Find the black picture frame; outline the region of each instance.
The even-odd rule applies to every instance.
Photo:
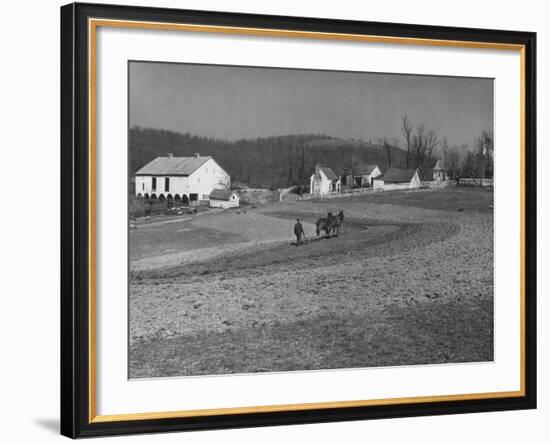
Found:
[[[72,3],[61,8],[61,266],[61,434],[72,438],[109,435],[278,425],[462,413],[536,408],[536,33],[524,32],[338,20],[157,8]],[[88,149],[89,131],[89,86],[88,82],[89,44],[88,18],[98,18],[167,23],[177,23],[344,34],[365,35],[519,45],[524,46],[524,178],[524,231],[525,235],[524,278],[524,392],[523,396],[348,407],[191,417],[180,417],[94,422],[90,418],[90,320],[89,291],[90,245],[88,233],[90,224],[90,185],[88,173],[90,162]]]

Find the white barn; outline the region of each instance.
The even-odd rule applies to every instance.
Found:
[[[315,194],[327,194],[330,192],[340,192],[341,188],[341,181],[339,177],[334,173],[332,169],[326,167],[316,166],[314,172],[310,178],[310,193]]]
[[[384,175],[373,179],[375,189],[392,190],[404,189],[419,188],[421,184],[420,176],[418,169],[405,169],[391,168],[386,171]]]
[[[230,189],[230,175],[210,156],[201,156],[197,154],[191,157],[175,157],[170,154],[168,157],[157,157],[137,171],[135,175],[135,193],[137,198],[167,200],[180,201],[185,204],[208,199],[213,189]]]
[[[228,190],[213,189],[209,196],[210,201],[209,203],[211,208],[225,208],[238,207],[239,205],[240,199],[236,191]]]

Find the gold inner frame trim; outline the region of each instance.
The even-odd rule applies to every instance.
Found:
[[[109,422],[206,416],[235,415],[239,414],[357,407],[451,401],[509,398],[525,396],[525,296],[525,147],[525,110],[526,106],[525,75],[525,46],[520,44],[431,39],[335,33],[240,27],[133,21],[89,18],[88,22],[89,50],[88,62],[89,66],[89,200],[89,329],[89,423]],[[476,393],[360,400],[238,407],[103,415],[96,415],[96,233],[96,101],[96,31],[99,26],[106,27],[195,32],[257,36],[297,38],[318,39],[378,43],[504,50],[519,51],[520,57],[520,225],[520,390],[514,391]]]

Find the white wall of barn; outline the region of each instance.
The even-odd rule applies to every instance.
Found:
[[[230,175],[222,169],[213,159],[210,159],[189,176],[188,189],[189,187],[189,194],[197,192],[199,200],[206,199],[213,189],[230,189]]]
[[[184,176],[136,176],[136,196],[140,194],[143,196],[146,194],[150,195],[154,193],[158,196],[162,195],[166,196],[170,193],[172,196],[179,195],[188,194],[189,187],[188,182],[188,177]],[[168,191],[165,190],[165,178],[169,178],[169,186]],[[153,178],[156,178],[156,190],[153,190]]]

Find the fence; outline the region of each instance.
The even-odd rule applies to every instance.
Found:
[[[412,189],[415,187],[411,187],[409,183],[389,183],[391,184],[386,184],[376,189],[382,191],[403,190],[407,190]]]
[[[370,194],[387,191],[404,190],[415,190],[431,188],[437,189],[455,185],[454,181],[447,180],[445,181],[425,181],[421,183],[420,187],[415,188],[411,188],[409,183],[401,183],[389,184],[379,187],[375,187],[351,189],[345,189],[340,192],[330,192],[325,194],[315,193],[313,194],[309,193],[301,195],[293,194],[281,194],[280,201],[295,203],[300,201],[319,200],[337,198],[342,198],[359,195]],[[492,180],[483,180],[483,186],[493,185],[492,184]],[[472,185],[465,183],[469,180],[464,179],[465,185]],[[463,179],[461,179],[459,183],[463,184]],[[479,179],[476,184],[479,185]],[[489,185],[487,181],[491,182]],[[472,179],[471,181],[477,181]]]
[[[421,183],[421,187],[426,188],[443,188],[451,186],[455,184],[456,183],[454,181],[446,180],[443,181],[424,181]]]
[[[489,179],[469,178],[460,178],[458,185],[472,186],[491,187],[495,186],[494,185],[493,179]]]
[[[309,193],[301,195],[291,194],[286,194],[281,196],[281,201],[290,202],[292,203],[302,201],[314,200],[318,200],[349,197],[353,196],[366,194],[370,194],[374,193],[378,191],[382,191],[384,189],[375,189],[371,187],[369,188],[345,189],[340,192],[316,193]]]

